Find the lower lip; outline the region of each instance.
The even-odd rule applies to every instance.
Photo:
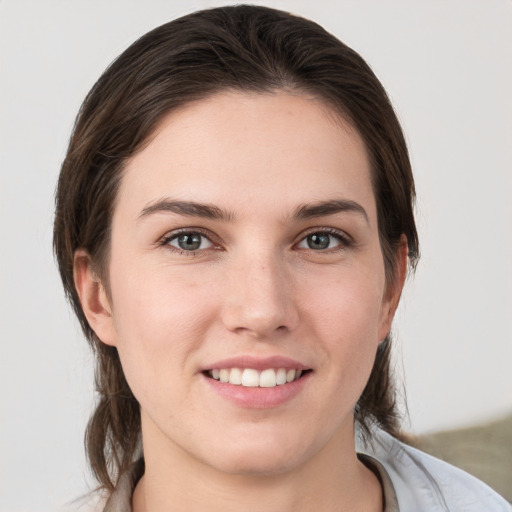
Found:
[[[301,376],[298,380],[285,384],[267,388],[255,387],[247,387],[225,383],[203,375],[202,376],[211,389],[222,397],[230,401],[240,407],[254,409],[265,409],[277,407],[293,399],[304,387],[311,375],[310,371]]]

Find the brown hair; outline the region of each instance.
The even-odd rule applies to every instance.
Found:
[[[107,264],[109,255],[111,221],[124,163],[143,146],[162,117],[178,107],[225,89],[259,92],[285,89],[308,93],[322,100],[355,126],[365,142],[371,161],[381,243],[388,281],[393,281],[396,251],[402,234],[407,237],[410,263],[413,267],[418,257],[418,242],[413,213],[414,185],[407,149],[399,123],[383,87],[369,67],[359,55],[315,23],[283,12],[263,7],[241,5],[199,11],[158,27],[140,38],[117,58],[103,74],[86,97],[78,116],[58,181],[54,230],[54,247],[65,291],[96,354],[96,384],[99,400],[88,426],[86,437],[87,452],[92,470],[103,487],[113,490],[120,474],[134,460],[140,440],[140,409],[125,378],[116,348],[102,344],[85,319],[73,280],[74,252],[81,247],[88,252],[96,272],[108,288]],[[370,424],[375,423],[393,435],[400,435],[390,360],[390,336],[380,345],[369,381],[356,406],[355,416],[368,434]]]

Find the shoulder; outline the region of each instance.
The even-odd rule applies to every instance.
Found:
[[[387,472],[395,490],[401,511],[458,512],[512,512],[512,506],[484,483],[460,469],[404,444],[381,430],[375,429],[370,443],[358,443],[358,451],[376,459]]]

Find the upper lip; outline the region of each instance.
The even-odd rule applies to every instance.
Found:
[[[260,371],[271,368],[277,369],[282,368],[287,369],[305,370],[311,368],[291,358],[279,355],[266,357],[257,357],[249,355],[244,355],[225,359],[217,361],[203,368],[204,371],[216,369],[237,368],[248,368]]]

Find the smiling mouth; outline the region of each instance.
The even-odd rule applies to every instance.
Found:
[[[250,368],[223,368],[221,369],[213,369],[205,371],[204,374],[208,377],[223,383],[227,383],[238,386],[257,388],[270,388],[287,384],[296,381],[312,370],[291,369],[279,368],[275,369],[271,368],[260,371]]]

